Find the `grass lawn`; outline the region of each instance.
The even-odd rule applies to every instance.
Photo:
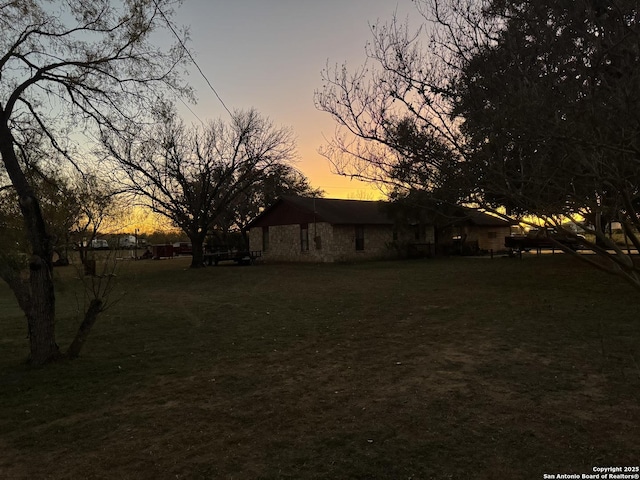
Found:
[[[117,279],[124,296],[99,319],[80,360],[29,371],[21,363],[27,352],[26,325],[5,285],[0,285],[0,478],[59,479],[321,479],[541,479],[545,473],[591,473],[595,466],[631,466],[640,463],[640,296],[625,283],[561,255],[513,259],[452,259],[337,265],[262,265],[254,267],[220,266],[189,272],[187,260],[124,262]],[[72,267],[58,269],[59,345],[67,347],[78,321],[77,281]]]

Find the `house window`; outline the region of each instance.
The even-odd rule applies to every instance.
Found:
[[[360,251],[364,250],[364,227],[362,226],[356,226],[355,229],[355,247],[356,251]]]
[[[497,237],[497,232],[493,232],[492,231],[488,232],[488,238],[491,239],[496,239]]]
[[[300,224],[300,239],[301,251],[306,252],[304,251],[309,251],[309,232],[308,225],[309,224],[305,223],[304,224]]]
[[[264,226],[263,228],[262,226],[262,250],[266,252],[267,251],[269,250],[269,228],[268,226]]]
[[[414,235],[414,239],[415,241],[419,241],[420,240],[420,236],[419,225],[413,225]]]

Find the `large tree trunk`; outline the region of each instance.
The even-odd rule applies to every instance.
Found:
[[[30,351],[29,362],[34,365],[42,365],[59,358],[60,352],[55,340],[55,298],[51,263],[33,255],[29,267],[29,283],[31,292],[30,299],[30,305],[26,313],[27,317],[30,345]]]
[[[29,291],[14,291],[20,305],[27,317],[30,346],[30,364],[40,365],[56,359],[61,355],[55,340],[55,301],[52,258],[53,254],[52,240],[47,231],[39,202],[21,167],[14,150],[14,140],[4,117],[0,123],[0,153],[7,172],[16,191],[31,250],[31,257],[29,263],[29,280],[18,287]],[[24,297],[29,299],[28,305],[23,301]]]
[[[190,268],[200,268],[204,266],[204,255],[203,248],[205,237],[205,235],[196,234],[189,237],[191,241],[192,245],[192,260]]]

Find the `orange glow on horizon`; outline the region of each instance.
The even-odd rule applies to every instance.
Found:
[[[366,200],[373,201],[386,199],[386,195],[377,185],[346,177],[332,172],[330,162],[324,157],[317,153],[317,149],[301,145],[299,149],[299,160],[294,163],[294,167],[301,171],[307,178],[312,187],[323,190],[325,198],[360,200]],[[102,229],[107,233],[118,234],[135,234],[136,230],[139,234],[148,234],[158,231],[167,232],[180,230],[171,224],[169,220],[140,206],[133,206],[120,214],[118,219],[106,228]]]
[[[319,154],[316,147],[308,145],[299,145],[300,160],[295,163],[295,167],[301,171],[307,178],[313,188],[318,188],[324,191],[324,198],[368,200],[381,200],[387,198],[377,185],[337,174],[333,172],[332,166],[328,159]]]

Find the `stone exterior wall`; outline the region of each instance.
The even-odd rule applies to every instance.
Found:
[[[308,250],[302,249],[300,224],[272,226],[268,227],[269,234],[268,249],[263,248],[263,227],[251,228],[249,232],[250,250],[261,250],[263,261],[306,262],[332,262],[331,247],[333,232],[332,225],[325,223],[309,223],[308,228]]]
[[[300,232],[300,225],[284,225],[268,227],[269,234],[268,248],[263,250],[263,227],[252,228],[249,233],[250,250],[262,250],[262,260],[267,261],[302,262],[319,262],[352,261],[396,257],[398,253],[393,246],[394,239],[393,227],[389,225],[363,225],[364,241],[364,249],[356,251],[356,225],[333,225],[326,223],[308,223],[309,249],[304,252],[301,247]],[[415,242],[414,233],[407,229],[398,233],[398,241]],[[421,242],[433,242],[433,230],[427,227],[424,239],[420,239]]]
[[[334,226],[333,239],[333,252],[335,261],[354,261],[371,259],[388,258],[396,255],[391,245],[393,241],[393,227],[390,225],[366,225],[362,226],[364,236],[363,243],[364,248],[361,250],[356,250],[356,226],[352,225]]]
[[[398,257],[399,251],[393,244],[401,245],[406,250],[406,243],[433,243],[434,239],[433,228],[429,227],[421,230],[419,239],[415,239],[415,231],[409,228],[399,230],[394,241],[393,226],[389,225],[362,225],[364,236],[364,249],[356,251],[356,225],[333,225],[326,223],[308,223],[309,246],[308,250],[303,250],[300,237],[300,225],[278,225],[269,227],[269,240],[267,249],[263,249],[263,227],[254,227],[249,232],[249,246],[251,250],[261,250],[263,261],[286,262],[346,262]]]
[[[510,225],[502,226],[479,227],[477,226],[471,227],[466,227],[467,241],[478,241],[478,246],[480,250],[487,251],[493,250],[494,252],[503,251],[505,250],[504,241],[505,236],[510,236]]]

